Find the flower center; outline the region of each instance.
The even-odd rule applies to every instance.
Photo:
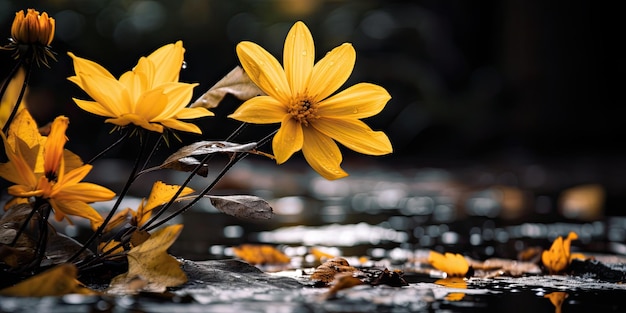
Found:
[[[317,119],[319,116],[316,114],[317,110],[317,103],[312,102],[308,99],[304,98],[305,99],[297,99],[294,103],[290,105],[288,109],[288,113],[292,115],[294,119],[298,121],[301,124],[307,126],[313,119]]]

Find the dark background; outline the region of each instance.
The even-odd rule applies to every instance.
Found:
[[[622,195],[626,161],[623,91],[626,61],[623,44],[624,21],[615,2],[518,0],[488,1],[373,1],[310,0],[278,1],[243,0],[239,1],[112,1],[86,0],[14,1],[0,0],[0,38],[9,38],[14,11],[31,7],[47,12],[56,19],[57,31],[53,46],[59,61],[52,64],[52,70],[42,69],[34,71],[28,100],[35,118],[44,124],[60,113],[71,117],[68,148],[87,159],[112,142],[108,126],[102,127],[102,118],[80,111],[70,97],[88,98],[66,78],[73,73],[68,51],[97,62],[118,76],[136,64],[138,58],[167,43],[184,40],[187,68],[181,72],[181,81],[201,83],[195,90],[194,100],[236,65],[235,45],[242,40],[254,40],[281,59],[284,37],[295,20],[304,20],[315,38],[318,59],[331,49],[344,42],[352,42],[357,50],[356,68],[346,86],[365,80],[384,86],[393,97],[383,112],[367,121],[374,129],[383,130],[389,135],[395,150],[393,155],[375,158],[358,156],[384,165],[399,164],[411,166],[463,166],[479,164],[508,167],[538,164],[568,172],[582,172],[567,183],[598,182],[609,188],[609,193]],[[204,131],[203,139],[223,139],[237,126],[226,117],[240,102],[230,98],[215,111],[217,116],[199,121]],[[1,59],[0,75],[7,73],[13,64],[8,52]],[[346,163],[357,158],[349,151],[345,151]],[[127,145],[109,156],[123,156]],[[198,140],[193,136],[183,135],[184,139]]]

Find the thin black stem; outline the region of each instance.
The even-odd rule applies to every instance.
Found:
[[[248,124],[246,123],[242,123],[238,128],[225,139],[225,141],[229,141],[236,137],[237,136],[246,128]]]
[[[2,99],[11,81],[21,66],[24,62],[25,58],[21,57],[12,69],[3,84],[0,90],[0,99]]]
[[[67,262],[71,262],[74,260],[90,246],[95,240],[97,238],[101,236],[103,231],[106,226],[111,220],[126,194],[129,192],[130,187],[137,177],[136,175],[139,169],[139,165],[144,154],[147,146],[145,140],[140,140],[140,148],[137,156],[132,170],[126,183],[118,197],[113,207],[104,220],[102,224],[86,242]]]
[[[48,219],[50,215],[51,211],[50,204],[47,202],[40,206],[39,212],[41,217],[39,221],[39,228],[40,226],[39,235],[39,241],[37,246],[36,253],[37,258],[36,266],[40,266],[41,262],[45,256],[45,252],[47,247],[48,235]]]
[[[194,205],[213,189],[213,188],[230,169],[238,162],[244,158],[250,153],[244,151],[243,153],[235,154],[208,186],[196,197],[186,205],[171,214],[160,221],[148,226],[148,223],[140,228],[143,230],[149,231],[160,226],[180,214],[181,214]],[[275,135],[278,130],[276,130],[260,140],[256,147],[262,146],[266,143]],[[168,204],[174,201],[178,196],[183,188],[179,188],[177,194],[172,198]],[[149,222],[150,223],[156,220],[157,216],[153,216]],[[165,210],[162,209],[157,215],[161,215]],[[203,164],[203,161],[196,168]]]
[[[7,133],[11,123],[17,113],[23,98],[27,85],[29,79],[32,66],[32,62],[23,62],[25,67],[25,75],[20,92],[15,105],[13,107],[11,113],[2,129],[3,133]],[[3,95],[5,90],[3,90],[2,93]]]
[[[19,238],[25,230],[29,222],[37,211],[37,207],[33,207],[31,211],[25,220],[22,224],[16,235],[10,245],[10,246],[14,247],[17,242]]]
[[[117,146],[127,138],[130,132],[126,129],[122,134],[122,135],[118,140],[89,160],[86,164],[91,164],[104,155],[112,149]]]
[[[145,160],[145,161],[142,167],[141,168],[142,171],[145,169],[149,161],[152,157],[158,148],[160,144],[163,137],[164,136],[159,136],[153,148]],[[143,172],[141,172],[137,175],[141,175]]]

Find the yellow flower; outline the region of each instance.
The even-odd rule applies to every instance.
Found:
[[[97,63],[76,56],[72,53],[68,53],[73,60],[76,75],[68,78],[86,92],[94,101],[74,99],[77,105],[84,110],[100,116],[109,117],[106,122],[122,127],[132,124],[151,131],[162,133],[165,128],[201,134],[201,130],[194,124],[180,121],[180,119],[191,119],[214,115],[209,111],[201,107],[191,108],[186,107],[192,97],[193,89],[197,84],[178,83],[179,74],[183,61],[184,49],[180,40],[174,44],[169,44],[160,48],[147,57],[141,57],[134,69],[123,74],[118,80],[109,72]]]
[[[55,20],[45,12],[42,14],[38,11],[34,9],[28,9],[26,13],[22,10],[17,12],[13,21],[11,29],[11,34],[10,43],[1,48],[7,50],[14,50],[13,57],[17,59],[22,56],[31,56],[39,64],[41,63],[48,67],[47,57],[49,57],[56,61],[54,54],[50,49],[50,45],[54,37],[55,29]]]
[[[342,155],[335,141],[357,152],[372,155],[381,155],[391,153],[393,149],[388,138],[383,132],[374,131],[359,119],[372,116],[380,112],[391,97],[384,88],[370,83],[359,83],[336,94],[332,95],[349,77],[354,66],[356,54],[352,44],[345,43],[330,52],[315,65],[314,43],[310,32],[304,23],[297,21],[288,33],[284,47],[284,69],[274,57],[261,47],[251,42],[242,42],[237,45],[237,54],[244,69],[254,83],[268,95],[248,99],[229,117],[249,123],[281,123],[280,129],[274,137],[272,147],[277,163],[281,164],[290,158],[293,153],[302,150],[305,158],[314,170],[327,179],[336,179],[349,175],[340,168]]]
[[[446,273],[450,277],[462,277],[467,274],[469,269],[469,265],[466,259],[462,255],[458,254],[448,253],[442,254],[435,251],[430,251],[428,262],[435,268]]]
[[[40,15],[40,13],[34,9],[28,9],[26,13],[22,10],[17,12],[12,25],[11,32],[12,39],[18,44],[33,44],[37,43],[46,46],[50,45],[54,37],[55,27],[55,20],[47,15],[46,11]]]
[[[116,195],[111,190],[95,184],[81,182],[91,169],[92,165],[82,165],[74,154],[68,153],[63,149],[66,141],[65,131],[69,122],[67,118],[63,116],[57,117],[52,124],[50,134],[47,138],[43,137],[37,138],[36,125],[27,110],[22,110],[13,124],[19,125],[19,129],[10,128],[8,139],[2,132],[0,134],[4,142],[4,146],[9,162],[0,165],[0,176],[16,185],[8,187],[8,193],[19,198],[38,197],[48,202],[54,211],[56,220],[60,221],[68,215],[80,216],[89,220],[94,230],[103,223],[103,218],[87,203],[112,199]],[[33,126],[35,129],[26,129]]]
[[[542,256],[542,263],[544,264],[551,274],[554,274],[562,272],[566,269],[571,262],[572,259],[577,258],[584,258],[584,256],[580,254],[571,254],[570,249],[571,241],[579,238],[575,232],[570,232],[565,240],[560,236],[555,239],[549,251],[543,251]]]

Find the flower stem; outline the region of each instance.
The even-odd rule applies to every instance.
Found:
[[[106,217],[102,224],[77,252],[70,258],[69,258],[68,262],[71,262],[77,258],[80,254],[86,250],[88,246],[92,244],[97,238],[101,236],[103,231],[106,226],[111,220],[126,194],[129,192],[130,187],[137,177],[137,173],[139,169],[139,165],[144,154],[147,146],[146,141],[140,139],[140,148],[137,156],[132,170],[126,183],[118,197],[114,205]]]
[[[24,95],[29,78],[32,66],[32,62],[24,62],[24,58],[20,58],[20,60],[16,66],[11,72],[9,77],[2,87],[3,88],[0,92],[0,99],[5,93],[7,88],[10,81],[17,71],[23,63],[25,67],[25,75],[20,92],[15,105],[13,107],[11,113],[7,119],[1,131],[6,134],[9,128],[12,121],[17,113]]]
[[[189,203],[153,225],[148,224],[157,219],[165,210],[161,209],[158,214],[151,218],[149,222],[140,229],[148,231],[160,226],[180,214],[181,214],[194,205],[213,189],[213,188],[228,171],[239,161],[246,157],[249,153],[244,151],[243,153],[235,154],[214,179],[199,195],[189,202]],[[259,141],[255,148],[263,145],[266,143],[276,134],[277,130],[276,130]],[[183,187],[180,187],[176,195],[167,203],[169,204],[175,200],[178,196]],[[205,161],[204,160],[193,170],[197,170]],[[192,178],[188,178],[189,181]],[[205,159],[209,156],[207,155]]]
[[[128,137],[129,133],[128,131],[124,131],[119,139],[108,147],[99,153],[87,162],[86,164],[91,164],[104,155],[109,151],[118,145],[122,142]]]

